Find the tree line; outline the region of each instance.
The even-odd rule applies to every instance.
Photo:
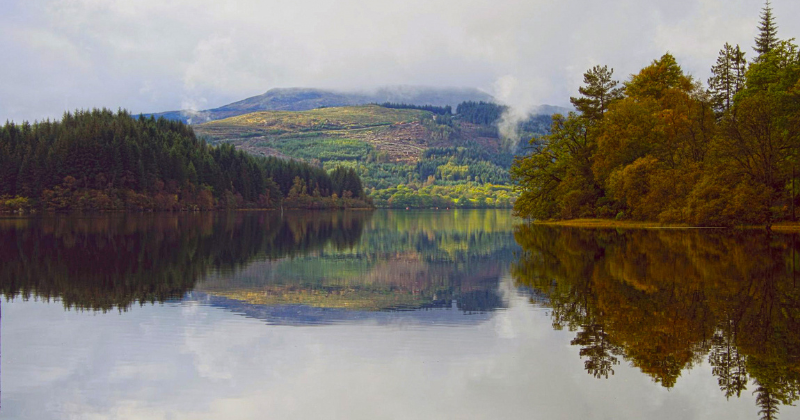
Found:
[[[385,102],[378,105],[385,108],[396,109],[410,109],[427,111],[439,115],[448,115],[448,116],[452,114],[452,107],[449,105],[444,106],[426,105],[416,105],[412,104],[400,103]]]
[[[8,122],[0,129],[0,210],[34,209],[47,210],[208,210],[218,208],[268,208],[278,206],[295,185],[302,184],[310,198],[301,205],[312,207],[368,206],[356,174],[345,171],[347,176],[337,176],[334,180],[325,170],[301,162],[284,160],[273,157],[256,157],[237,150],[231,145],[210,146],[204,141],[197,138],[191,128],[181,122],[133,116],[122,110],[115,113],[106,109],[65,113],[60,121],[15,124]],[[350,190],[347,203],[341,200],[344,189]]]
[[[673,56],[667,53],[621,84],[613,78],[613,70],[605,66],[595,66],[584,74],[584,84],[571,102],[579,112],[554,116],[550,134],[531,140],[529,154],[516,160],[510,174],[522,193],[514,209],[519,216],[540,219],[565,219],[588,217],[627,219],[722,226],[745,224],[763,224],[768,226],[777,221],[794,219],[797,199],[797,165],[800,149],[800,55],[793,39],[779,40],[771,7],[768,1],[761,15],[754,60],[747,62],[740,47],[727,44],[721,50],[706,87],[683,71]]]

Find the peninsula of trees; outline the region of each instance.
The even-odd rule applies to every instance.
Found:
[[[719,55],[706,88],[682,70],[674,57],[667,53],[621,84],[612,79],[613,71],[605,66],[596,66],[585,73],[581,96],[570,100],[579,112],[554,117],[550,135],[532,139],[530,154],[515,161],[510,174],[522,192],[514,207],[519,216],[538,219],[611,218],[713,226],[752,224],[770,225],[776,221],[794,220],[800,170],[800,54],[794,40],[779,40],[771,8],[768,1],[761,17],[754,59],[748,63],[740,46],[725,45]]]
[[[114,112],[105,109],[64,114],[61,121],[17,124],[7,123],[0,130],[0,211],[37,210],[207,210],[223,208],[273,208],[278,206],[308,208],[372,207],[358,177],[353,169],[335,168],[331,172],[300,162],[269,157],[256,157],[235,149],[230,145],[210,146],[196,137],[191,127],[181,122],[141,117],[135,118],[124,111]]]

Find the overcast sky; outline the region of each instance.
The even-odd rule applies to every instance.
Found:
[[[65,109],[100,107],[125,108],[137,113],[189,108],[202,109],[219,106],[278,87],[366,88],[397,84],[479,88],[512,105],[523,108],[535,104],[567,105],[569,96],[576,94],[584,71],[595,64],[608,64],[622,80],[670,50],[687,72],[704,81],[723,43],[741,44],[751,57],[762,0],[627,0],[613,1],[581,0],[405,0],[401,1],[325,0],[1,0],[0,7],[0,121],[17,121],[59,117]],[[780,38],[800,37],[800,0],[772,0]]]

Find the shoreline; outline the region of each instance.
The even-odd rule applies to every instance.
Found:
[[[717,227],[695,226],[684,224],[678,224],[664,223],[649,221],[622,221],[607,219],[574,219],[570,220],[537,220],[529,222],[536,225],[569,227],[578,228],[611,229],[752,229],[769,230],[783,232],[800,232],[800,222],[781,222],[773,224],[770,228],[760,225],[744,225],[729,227]]]
[[[0,217],[7,216],[28,216],[51,215],[71,215],[75,214],[88,215],[129,214],[191,214],[214,213],[241,212],[267,212],[274,211],[278,212],[291,210],[292,211],[369,211],[376,210],[376,207],[336,207],[332,208],[318,207],[314,208],[310,207],[284,207],[283,209],[279,208],[233,208],[227,209],[223,208],[215,209],[191,210],[167,210],[145,209],[136,210],[122,209],[100,210],[72,209],[74,210],[38,210],[16,211],[0,211]]]

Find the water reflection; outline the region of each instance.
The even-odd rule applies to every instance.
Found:
[[[318,308],[373,312],[378,311],[454,307],[466,313],[491,311],[504,305],[496,290],[499,279],[513,257],[516,246],[512,234],[514,221],[507,212],[489,211],[451,212],[385,212],[243,212],[226,214],[158,215],[130,215],[13,219],[0,219],[0,291],[8,298],[19,296],[61,300],[65,307],[106,311],[116,308],[126,311],[133,303],[156,302],[185,298],[210,302],[249,315],[269,313],[264,307],[302,306],[307,313],[319,313],[306,308]],[[333,320],[354,316],[330,310],[311,318]],[[287,319],[282,316],[263,316],[266,320]],[[300,315],[290,323],[303,323]],[[270,311],[283,314],[286,308]]]
[[[738,397],[748,390],[755,395],[761,418],[776,419],[781,405],[791,404],[800,398],[800,285],[798,281],[800,242],[795,235],[771,234],[761,231],[592,230],[521,225],[514,235],[524,251],[511,270],[517,285],[531,291],[532,299],[551,308],[552,327],[576,332],[571,344],[579,347],[586,372],[598,378],[608,378],[622,361],[628,362],[665,387],[674,387],[683,372],[704,361],[708,361],[725,397]]]
[[[198,418],[197,412],[215,412],[220,399],[263,401],[263,395],[276,395],[275,404],[288,401],[326,379],[334,381],[318,390],[318,396],[333,395],[330,389],[342,389],[341,377],[363,369],[362,360],[375,355],[402,354],[404,346],[420,345],[420,355],[431,363],[460,349],[457,332],[430,333],[430,326],[473,326],[490,322],[495,309],[508,306],[498,287],[518,249],[513,237],[514,220],[507,211],[400,212],[242,212],[226,214],[141,214],[0,219],[0,290],[5,298],[3,328],[3,415],[13,418],[113,417],[138,418]],[[337,356],[316,366],[314,348],[352,350],[358,357]],[[209,418],[258,418],[237,406]],[[276,379],[273,372],[282,372],[299,384],[289,395],[276,397],[289,381]],[[285,340],[299,343],[283,347],[275,344]],[[217,381],[232,381],[230,386],[217,387]],[[468,333],[470,328],[440,328]],[[326,328],[295,328],[323,324]],[[268,327],[264,322],[293,328]],[[302,374],[311,365],[319,370]],[[329,365],[335,373],[324,374]],[[58,303],[29,302],[33,299]]]
[[[309,218],[298,215],[283,217],[278,213],[246,213],[178,215],[161,214],[17,219],[0,219],[0,290],[7,297],[19,296],[61,300],[65,307],[96,310],[125,309],[135,302],[160,302],[181,297],[195,286],[196,282],[217,270],[237,270],[260,258],[273,259],[302,255],[327,246],[337,250],[352,247],[359,239],[364,225],[371,215],[367,212],[327,213],[319,217]]]
[[[324,248],[288,259],[255,263],[235,273],[222,272],[208,277],[197,285],[194,296],[273,323],[326,323],[365,318],[379,320],[388,316],[374,312],[446,308],[458,309],[464,313],[487,312],[504,306],[496,288],[501,277],[514,257],[513,220],[507,212],[487,211],[459,212],[377,212],[365,222],[363,236],[347,249]],[[438,316],[416,312],[407,314],[405,318]],[[438,317],[444,320],[449,314],[439,313]],[[289,320],[286,314],[297,314]]]

